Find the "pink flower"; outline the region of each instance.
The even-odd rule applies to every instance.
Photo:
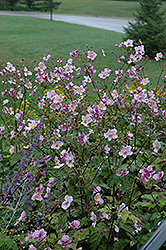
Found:
[[[28,250],[37,250],[32,244],[30,245]]]
[[[109,142],[111,139],[115,139],[119,136],[116,135],[117,131],[116,129],[112,129],[112,130],[109,129],[105,134],[104,132],[104,137],[107,138],[108,138]]]
[[[33,233],[31,232],[29,232],[27,237],[25,239],[26,243],[28,241],[31,241],[33,237]]]
[[[114,227],[114,230],[118,233],[119,232],[119,228],[116,224]]]
[[[156,54],[155,60],[158,61],[163,57],[162,53],[160,52]]]
[[[43,159],[45,162],[46,163],[50,161],[51,159],[50,155],[48,155],[43,158]]]
[[[0,136],[3,136],[3,134],[5,130],[5,126],[1,126],[0,129]]]
[[[41,201],[43,199],[41,195],[42,195],[43,191],[44,191],[43,186],[41,183],[40,186],[36,188],[36,191],[33,195],[31,199],[33,200],[37,200]]]
[[[94,194],[101,191],[101,187],[99,186],[95,186],[93,191],[93,195]]]
[[[13,154],[15,151],[15,147],[11,145],[10,151],[9,149],[10,154]]]
[[[27,217],[26,212],[24,210],[21,214],[21,216],[19,217],[14,225],[15,227],[20,221],[24,221]]]
[[[105,57],[106,55],[105,56],[105,51],[102,49],[101,51],[103,56]]]
[[[40,62],[38,68],[42,71],[44,71],[46,68],[45,64],[42,62]]]
[[[92,79],[88,76],[84,76],[84,81],[88,83],[91,83],[92,81]]]
[[[108,145],[107,144],[104,148],[104,151],[107,155],[109,153],[110,149]]]
[[[51,187],[53,184],[55,180],[52,176],[49,180],[48,184],[46,185],[49,187]]]
[[[99,214],[100,218],[104,218],[109,219],[109,217],[107,213],[103,212],[102,212]]]
[[[53,145],[52,143],[51,148],[59,150],[57,149],[61,149],[59,148],[61,147],[65,144],[61,141],[55,141],[57,142],[53,142]]]
[[[158,115],[158,108],[154,107],[151,109],[151,113],[154,115]]]
[[[70,240],[68,235],[63,235],[62,239],[58,241],[58,244],[62,246],[63,247],[71,247],[71,244],[72,240]]]
[[[105,71],[102,71],[98,76],[103,79],[104,79],[110,75]]]
[[[115,90],[113,90],[113,92],[111,94],[114,99],[117,99],[118,97],[119,96],[117,91]]]
[[[152,166],[148,166],[146,169],[145,167],[138,172],[143,175],[141,175],[141,180],[145,180],[147,183],[149,180],[149,179],[154,172],[155,174],[155,172],[152,168]]]
[[[94,197],[95,202],[96,206],[99,202],[99,204],[103,204],[104,202],[104,200],[102,198],[100,193],[96,193]]]
[[[74,220],[74,221],[68,223],[71,229],[76,229],[80,228],[80,222],[78,220]]]
[[[126,135],[127,139],[132,140],[133,138],[133,133],[132,133],[129,131]]]
[[[47,198],[49,195],[51,190],[48,186],[47,188],[46,193],[44,196],[44,198]]]
[[[97,54],[96,53],[92,51],[88,51],[88,56],[87,56],[89,59],[94,60],[96,58]]]
[[[90,122],[91,124],[92,120],[91,115],[87,114],[86,116],[82,115],[82,120],[81,124],[82,124],[87,127]]]
[[[68,208],[73,200],[73,197],[68,195],[66,195],[65,198],[65,200],[62,204],[62,208],[65,210]]]
[[[133,40],[128,39],[128,40],[123,43],[126,47],[133,47]]]
[[[158,182],[161,181],[162,177],[163,177],[164,173],[163,171],[159,172],[158,174],[154,174],[153,179],[154,179]]]
[[[117,176],[122,177],[128,174],[129,172],[126,167],[124,170],[116,174]]]
[[[43,241],[46,237],[47,233],[44,229],[39,229],[41,230],[35,230],[35,231],[32,236],[32,240],[39,242]]]
[[[124,157],[125,158],[129,155],[130,157],[133,153],[131,150],[131,146],[123,146],[122,150],[119,152],[119,155]]]
[[[166,120],[166,111],[164,109],[163,111],[163,118],[165,122]]]
[[[147,78],[143,78],[141,82],[139,82],[143,85],[147,85],[149,83],[149,79]]]
[[[128,207],[123,203],[119,206],[118,211],[119,213],[124,209],[128,210]]]
[[[106,110],[106,107],[104,103],[102,102],[100,102],[98,106],[100,108],[98,109],[105,110]]]
[[[32,84],[29,80],[24,86],[29,89],[31,89],[32,88]]]
[[[134,225],[135,229],[136,228],[135,232],[137,233],[142,230],[141,225],[141,223],[139,221],[135,220]]]
[[[97,217],[94,213],[93,211],[91,214],[91,218],[89,218],[93,221],[92,226],[95,227],[96,226],[97,218]]]
[[[7,67],[4,67],[10,72],[15,71],[16,70],[14,66],[12,66],[14,65],[9,62],[7,62]]]
[[[81,141],[85,144],[88,140],[89,139],[89,135],[85,135],[85,134],[83,131],[81,135],[81,133],[78,133],[79,139]]]
[[[158,152],[159,148],[160,150],[161,145],[159,141],[157,140],[155,140],[154,144],[153,142],[154,151],[157,152]]]

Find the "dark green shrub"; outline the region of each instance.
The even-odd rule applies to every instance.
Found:
[[[136,18],[134,22],[129,22],[129,24],[128,28],[125,28],[126,38],[132,39],[137,41],[140,39],[143,43],[145,47],[146,52],[149,57],[154,57],[157,52],[160,51],[163,53],[166,51],[166,42],[165,38],[166,34],[166,24],[164,19],[164,15],[165,11],[160,11],[161,5],[161,1],[157,0],[141,0],[140,2],[140,6],[136,15],[135,14]]]

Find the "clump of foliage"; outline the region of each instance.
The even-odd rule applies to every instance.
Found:
[[[37,11],[46,12],[50,10],[50,8],[54,9],[56,10],[61,3],[61,2],[54,1],[48,0],[2,0],[4,1],[0,1],[0,9],[2,10],[21,11],[19,10],[30,11]]]
[[[145,0],[141,0],[140,2],[140,6],[137,11],[138,12],[135,16],[135,21],[129,23],[128,27],[124,28],[125,32],[126,38],[132,38],[132,39],[137,41],[140,39],[143,43],[145,47],[146,52],[149,57],[153,58],[157,52],[161,51],[163,54],[166,50],[166,42],[165,38],[166,34],[166,27],[165,16],[164,18],[165,11],[161,10],[161,1],[157,0],[150,0],[152,1]]]
[[[6,246],[21,249],[36,250],[89,249],[93,250],[138,249],[150,236],[161,222],[166,218],[165,203],[166,135],[166,102],[165,87],[166,77],[161,53],[157,53],[155,58],[162,68],[158,82],[152,86],[153,80],[148,77],[143,69],[148,59],[146,58],[143,43],[135,44],[132,39],[115,46],[120,50],[114,53],[119,63],[119,67],[114,72],[111,67],[98,70],[95,66],[95,62],[106,56],[104,51],[94,52],[90,46],[84,51],[76,50],[71,52],[68,60],[64,62],[60,60],[54,62],[49,55],[36,65],[35,61],[30,65],[16,65],[9,62],[1,72],[3,78],[1,91],[0,130],[0,165],[1,169],[0,190],[0,213],[1,234],[3,239],[0,243],[1,249],[6,249]]]

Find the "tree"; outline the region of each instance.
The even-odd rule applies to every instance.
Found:
[[[154,57],[157,52],[160,52],[164,53],[166,50],[166,23],[164,17],[165,11],[160,11],[161,5],[161,1],[159,0],[141,0],[138,12],[135,16],[136,18],[134,22],[129,22],[128,27],[124,28],[125,32],[125,35],[127,39],[132,39],[137,41],[140,39],[144,45],[145,47],[146,54],[150,57]]]
[[[35,0],[32,5],[31,8],[33,10],[39,11],[46,12],[50,10],[50,0]],[[58,7],[61,3],[61,2],[52,1],[52,9],[57,9]],[[25,0],[27,1],[29,0]]]
[[[5,3],[6,6],[5,7],[9,10],[13,11],[15,7],[15,6],[19,0],[6,0]]]

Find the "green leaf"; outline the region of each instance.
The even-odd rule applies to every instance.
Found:
[[[4,249],[8,249],[9,250],[9,249],[18,250],[17,245],[13,239],[12,239],[8,236],[0,233],[0,247],[4,247]]]
[[[83,229],[83,232],[77,231],[75,232],[74,237],[76,241],[81,241],[85,239],[89,236],[89,228],[85,228],[87,229]]]
[[[124,229],[125,231],[130,232],[134,231],[134,228],[127,224],[125,224],[121,223],[120,226],[120,227]]]
[[[15,211],[15,209],[9,206],[1,206],[0,209],[3,210],[7,210],[7,209]]]
[[[113,244],[115,245],[112,246],[114,246],[113,250],[123,250],[130,241],[126,239],[121,239],[117,242]]]
[[[106,189],[110,189],[110,187],[104,183],[100,183],[100,186]]]
[[[76,250],[76,244],[72,243],[72,246],[69,248],[73,248],[71,249]]]

